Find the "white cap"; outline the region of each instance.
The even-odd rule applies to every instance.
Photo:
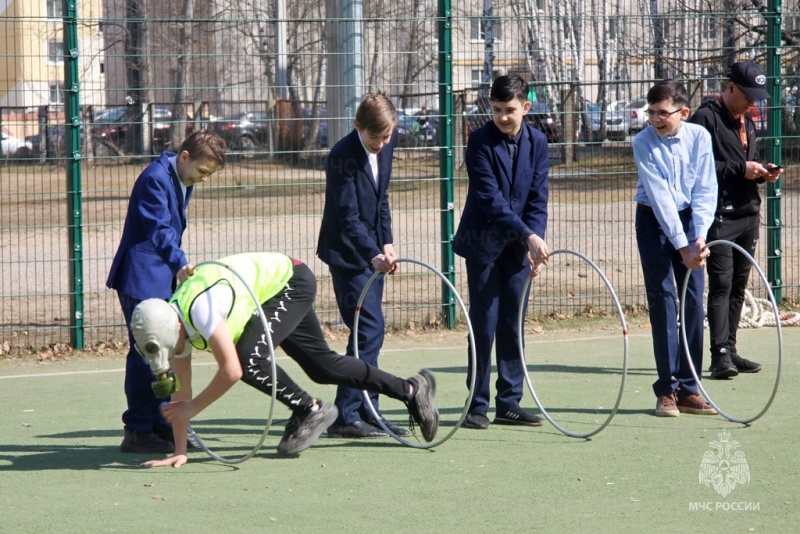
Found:
[[[179,339],[180,327],[177,311],[168,303],[160,299],[151,298],[143,301],[136,306],[133,312],[130,326],[135,342],[135,348],[148,362],[154,374],[158,375],[169,370],[170,366],[170,360],[175,354]]]

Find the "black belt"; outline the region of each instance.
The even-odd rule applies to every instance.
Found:
[[[640,209],[647,212],[653,213],[653,211],[652,207],[637,202],[637,209]],[[687,213],[691,213],[691,207],[688,207],[683,210],[679,210],[679,215],[683,215]]]

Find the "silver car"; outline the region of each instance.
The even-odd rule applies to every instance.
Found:
[[[628,130],[628,123],[626,115],[623,111],[606,111],[605,115],[606,131],[606,137],[610,140],[625,140]],[[586,109],[591,125],[591,131],[595,139],[601,130],[601,124],[602,110],[600,104],[592,102],[586,102]]]

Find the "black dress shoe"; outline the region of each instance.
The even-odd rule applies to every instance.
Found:
[[[462,422],[462,427],[470,429],[488,429],[491,423],[485,413],[476,412],[467,415],[463,423]]]
[[[381,429],[379,429],[361,420],[359,420],[347,425],[335,424],[328,428],[327,434],[329,438],[379,438],[389,436]]]
[[[399,437],[407,437],[411,435],[410,431],[405,428],[397,426],[383,418],[382,421],[390,431]],[[384,431],[379,422],[373,419],[374,420],[367,421],[367,423],[382,432]]]
[[[153,432],[160,438],[164,440],[174,444],[174,434],[171,427],[166,427],[158,425],[154,427]],[[191,433],[187,432],[187,449],[199,448],[199,445],[192,436]]]
[[[125,427],[125,436],[120,446],[120,451],[124,453],[142,453],[147,454],[170,453],[174,453],[174,443],[160,438],[155,432],[148,432],[131,430]]]

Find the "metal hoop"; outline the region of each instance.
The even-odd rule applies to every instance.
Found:
[[[268,323],[257,297],[243,276],[229,265],[219,261],[213,260],[208,260],[197,265],[196,268],[208,264],[214,264],[225,268],[235,275],[241,282],[247,290],[255,304],[263,326],[268,347],[271,363],[271,371],[273,379],[273,383],[271,399],[267,421],[263,432],[259,440],[253,449],[247,454],[239,458],[225,458],[213,452],[205,443],[190,425],[188,430],[192,438],[194,438],[202,450],[206,452],[210,457],[222,463],[232,465],[244,462],[257,453],[265,440],[270,430],[273,418],[273,414],[276,398],[276,389],[274,382],[277,376],[277,368],[274,349]]]
[[[753,257],[747,251],[737,244],[726,240],[716,240],[706,244],[707,248],[717,245],[728,245],[737,250],[747,258],[758,274],[767,291],[772,308],[777,319],[776,326],[778,334],[778,362],[775,383],[771,394],[766,404],[760,412],[749,418],[740,419],[732,416],[723,411],[712,399],[704,387],[692,360],[688,347],[685,325],[685,303],[688,284],[692,270],[687,270],[682,289],[679,307],[681,341],[683,342],[683,351],[692,374],[700,391],[706,399],[717,411],[722,416],[729,421],[744,424],[752,422],[758,419],[768,410],[776,395],[780,380],[783,355],[783,345],[782,330],[779,318],[779,310],[768,280],[760,267]]]
[[[550,253],[550,257],[559,253],[569,254],[579,257],[592,267],[604,282],[612,297],[620,318],[623,335],[623,363],[622,376],[618,395],[613,408],[604,422],[591,432],[583,433],[571,432],[557,423],[549,414],[538,397],[528,372],[523,340],[523,326],[525,314],[526,297],[531,283],[531,277],[528,278],[522,292],[519,308],[519,329],[518,346],[528,387],[537,405],[545,418],[558,430],[568,436],[578,438],[588,438],[602,431],[610,422],[617,412],[621,401],[625,385],[628,363],[628,330],[621,304],[613,287],[601,269],[586,256],[578,252],[567,249],[558,249]]]
[[[473,371],[470,378],[468,395],[465,402],[463,411],[458,421],[451,431],[439,439],[426,443],[414,443],[397,435],[389,429],[377,412],[366,390],[362,390],[363,397],[373,417],[387,434],[399,442],[410,447],[421,449],[430,449],[447,441],[458,429],[466,418],[474,394],[476,375]],[[451,290],[463,313],[467,324],[470,349],[470,368],[474,370],[476,366],[476,358],[474,334],[465,304],[453,285],[438,269],[422,261],[404,258],[398,258],[395,263],[411,263],[422,266],[437,275],[447,286]],[[363,289],[356,306],[352,336],[354,340],[354,357],[359,358],[358,343],[358,329],[361,307],[368,290],[376,279],[384,273],[377,271],[370,277]]]

